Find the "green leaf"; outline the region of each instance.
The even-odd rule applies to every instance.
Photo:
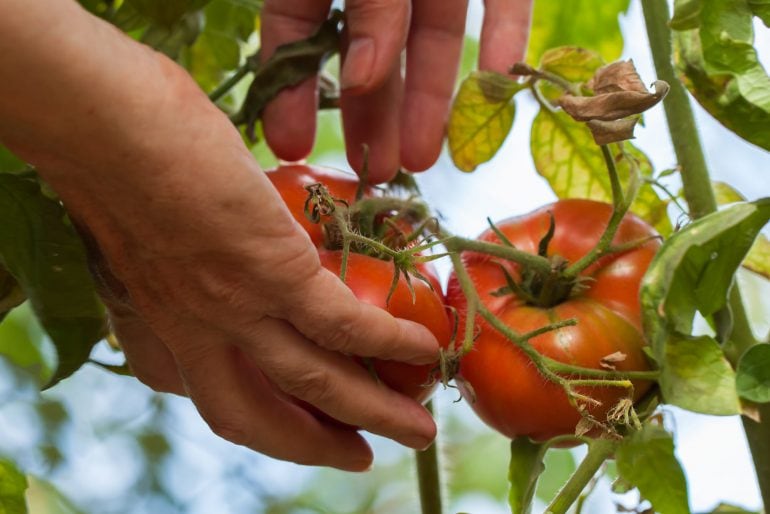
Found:
[[[549,449],[543,461],[545,469],[538,482],[537,487],[536,496],[545,502],[551,501],[577,468],[574,455],[570,450]]]
[[[748,2],[753,14],[761,19],[766,27],[770,27],[770,0],[748,0]]]
[[[733,373],[716,341],[708,336],[690,337],[696,310],[707,319],[725,307],[735,272],[751,246],[755,237],[770,217],[770,198],[752,203],[739,203],[693,222],[667,240],[651,263],[643,280],[640,293],[645,333],[651,341],[655,356],[661,367],[661,387],[666,401],[694,411],[712,414],[731,414],[739,412],[739,408]]]
[[[736,375],[716,340],[708,336],[691,337],[687,336],[671,336],[665,346],[665,357],[661,364],[660,387],[665,402],[698,413],[714,415],[731,415],[740,414],[741,408],[736,389]]]
[[[644,498],[651,502],[655,512],[661,514],[689,514],[687,484],[683,471],[674,454],[674,443],[671,435],[659,426],[647,424],[639,431],[624,439],[616,453],[617,467],[621,478],[635,486]]]
[[[0,458],[0,514],[26,514],[28,511],[25,495],[28,485],[25,475],[20,472],[12,462]]]
[[[511,441],[511,458],[509,468],[509,481],[510,485],[509,496],[509,503],[512,514],[525,514],[530,512],[538,479],[544,469],[543,456],[545,449],[542,444],[535,443],[524,436]]]
[[[608,0],[600,2],[593,0],[572,0],[568,2],[560,2],[549,0],[535,0],[526,62],[533,66],[537,65],[541,57],[547,49],[568,45],[577,46],[598,52],[606,61],[611,62],[620,57],[623,47],[623,40],[618,20],[619,15],[628,9],[631,0]]]
[[[671,28],[675,30],[684,30],[697,28],[700,24],[701,4],[702,0],[674,0],[674,13],[670,23]]]
[[[54,486],[50,482],[42,480],[33,476],[29,476],[29,490],[28,499],[30,512],[35,513],[66,514],[85,514],[79,509]]]
[[[766,278],[770,279],[770,240],[763,234],[759,234],[742,264],[743,267]],[[739,192],[731,186],[723,182],[714,181],[712,185],[715,193],[717,204],[721,206],[731,203],[746,201],[746,198]]]
[[[14,276],[29,299],[35,313],[56,347],[60,363],[51,384],[68,376],[86,361],[93,345],[104,336],[106,325],[103,308],[96,295],[93,282],[88,270],[83,245],[68,221],[64,210],[58,202],[43,195],[36,180],[13,175],[0,175],[0,263]]]
[[[725,306],[729,288],[732,284],[735,271],[751,247],[758,233],[770,218],[770,198],[750,203],[738,203],[695,221],[673,235],[661,248],[651,263],[642,282],[641,295],[645,332],[650,338],[657,357],[661,360],[668,333],[690,334],[694,315],[697,310],[705,317],[710,316]]]
[[[583,48],[571,46],[566,46],[546,50],[541,59],[539,69],[562,78],[570,83],[583,84],[589,81],[593,76],[597,69],[604,65],[604,61],[598,53]],[[547,81],[538,81],[538,86],[548,100],[554,102],[563,94],[563,90]]]
[[[192,45],[200,33],[202,21],[201,17],[197,15],[188,15],[176,23],[170,26],[159,24],[151,24],[140,38],[141,42],[163,53],[173,60],[178,59],[183,49]]]
[[[213,0],[204,8],[205,24],[202,32],[190,49],[188,58],[185,62],[186,67],[204,90],[212,90],[223,78],[225,73],[238,67],[241,62],[241,47],[254,32],[262,1],[250,0]]]
[[[21,304],[26,298],[23,292],[14,278],[7,271],[0,267],[0,323],[8,312],[15,307]]]
[[[689,90],[700,104],[726,127],[753,144],[770,150],[770,78],[762,66],[753,45],[753,12],[747,0],[710,0],[701,4],[697,17],[697,25],[688,22],[687,27],[698,27],[674,33],[675,61]],[[762,3],[755,3],[751,7],[762,8]]]
[[[235,118],[236,125],[246,124],[248,138],[254,141],[254,131],[264,108],[282,89],[297,85],[308,78],[316,75],[327,59],[338,52],[340,41],[339,25],[342,18],[342,13],[334,10],[331,16],[321,26],[316,33],[308,38],[279,46],[271,57],[255,70],[254,77],[249,89],[241,111]]]
[[[0,145],[0,173],[15,173],[23,171],[27,168],[27,164],[16,156],[8,149],[2,145]]]
[[[742,265],[744,267],[770,280],[770,241],[764,234],[760,234],[756,239]]]
[[[711,514],[761,514],[754,511],[749,511],[743,508],[733,505],[724,503],[720,503],[712,512]]]
[[[612,194],[608,171],[600,148],[594,142],[590,130],[582,123],[577,122],[562,111],[553,112],[542,107],[533,123],[530,144],[535,168],[546,179],[558,198],[584,198],[607,202],[612,202]],[[649,183],[644,182],[640,187],[635,201],[631,207],[631,211],[647,221],[666,237],[672,230],[667,214],[667,204],[658,195]],[[645,154],[629,143],[624,143],[625,153],[616,152],[621,146],[611,145],[612,151],[616,153],[616,165],[621,183],[627,184],[631,176],[632,166],[638,166],[641,177],[651,177],[653,172],[651,163]]]
[[[462,83],[452,105],[448,126],[448,141],[450,153],[457,168],[467,172],[472,171],[479,165],[491,159],[497,152],[507,136],[512,126],[515,112],[514,94],[523,89],[523,85],[504,75],[485,71],[477,71],[468,76]]]
[[[10,313],[0,324],[0,356],[6,358],[14,365],[35,377],[39,385],[45,384],[51,377],[56,365],[54,357],[45,345],[42,329],[33,317],[27,304]]]
[[[210,0],[165,0],[161,1],[153,0],[125,0],[124,4],[130,5],[133,9],[144,17],[150,20],[154,24],[168,28],[173,27],[186,14],[203,8]]]
[[[736,385],[737,391],[740,397],[753,402],[760,403],[765,403],[770,402],[770,344],[759,344],[751,347],[742,355],[738,363],[736,374]]]

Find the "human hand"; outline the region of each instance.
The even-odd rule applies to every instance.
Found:
[[[426,447],[436,434],[434,422],[423,406],[376,383],[348,354],[426,364],[438,359],[438,345],[430,332],[419,324],[393,318],[385,311],[358,301],[335,275],[321,267],[317,252],[254,160],[230,121],[212,104],[180,67],[82,12],[74,2],[11,2],[14,24],[0,25],[0,69],[9,70],[0,88],[0,139],[39,170],[87,234],[105,290],[113,327],[136,376],[155,389],[189,395],[214,432],[231,441],[281,459],[357,471],[368,468],[372,459],[370,447],[356,431],[318,418],[312,408],[350,425],[388,437],[415,448]],[[39,9],[62,22],[41,36],[34,29]],[[79,59],[61,59],[61,55],[77,55]]]
[[[454,87],[465,29],[467,0],[346,0],[346,47],[341,74],[341,107],[348,159],[354,169],[360,172],[363,164],[363,144],[369,147],[369,180],[376,183],[390,180],[401,166],[413,171],[427,170],[436,160],[441,148],[448,111]],[[263,123],[266,140],[277,156],[285,160],[300,160],[310,153],[315,135],[315,116],[317,104],[317,78],[312,78],[292,89],[281,92],[264,110]],[[485,0],[486,7],[481,38],[479,68],[506,73],[513,63],[524,58],[532,0]],[[327,16],[331,0],[266,0],[262,13],[262,57],[268,58],[279,45],[309,36]],[[401,76],[401,52],[406,47],[406,74]]]

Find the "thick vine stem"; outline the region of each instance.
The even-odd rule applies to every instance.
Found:
[[[565,514],[580,496],[581,493],[584,489],[591,481],[604,462],[613,455],[617,446],[617,441],[601,438],[588,441],[588,453],[568,481],[557,494],[546,509],[545,514]]]
[[[438,458],[437,440],[432,445],[425,450],[415,452],[416,463],[421,510],[421,514],[442,514],[442,499],[440,475],[440,470]],[[433,414],[434,412],[432,401],[429,401],[426,405],[426,409]]]
[[[669,9],[667,0],[643,0],[642,5],[652,54],[658,76],[672,87],[663,103],[674,149],[680,166],[684,195],[692,217],[696,219],[716,210],[716,202],[694,117],[686,90],[677,78],[672,61],[671,31],[669,25]],[[762,422],[758,424],[744,416],[742,420],[753,459],[765,510],[770,509],[770,404],[763,404],[759,409]],[[735,367],[738,358],[750,347],[758,343],[748,320],[737,283],[732,289],[729,300],[733,315],[733,328],[726,354]]]

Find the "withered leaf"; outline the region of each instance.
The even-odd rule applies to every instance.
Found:
[[[613,121],[644,112],[655,105],[664,98],[669,89],[669,85],[663,81],[656,81],[654,85],[655,93],[623,90],[618,90],[589,97],[578,97],[566,93],[560,100],[559,104],[568,114],[578,121],[589,121],[594,120]]]
[[[586,123],[591,132],[596,144],[601,145],[628,140],[634,138],[634,129],[638,120],[637,117],[630,117],[619,120],[610,121],[592,120]]]
[[[593,92],[595,96],[578,96],[566,94],[560,98],[559,104],[574,120],[587,122],[596,143],[601,145],[625,140],[632,139],[634,128],[638,120],[638,115],[657,104],[667,94],[669,87],[666,82],[658,81],[654,83],[655,93],[647,91],[631,60],[618,62],[599,68],[587,85]]]
[[[620,91],[634,91],[642,93],[647,93],[647,89],[638,74],[632,60],[615,62],[602,67],[597,70],[594,76],[588,83],[588,87],[593,90],[595,95],[603,94]]]

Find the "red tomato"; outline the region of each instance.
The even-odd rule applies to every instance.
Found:
[[[403,275],[399,280],[398,284],[388,303],[386,303],[390,289],[394,271],[393,263],[365,255],[350,253],[345,282],[361,301],[383,308],[396,317],[421,323],[429,329],[445,349],[448,345],[451,337],[451,322],[445,307],[443,295],[439,289],[432,290],[424,281],[412,277],[411,281],[415,293],[414,302]],[[380,380],[395,390],[421,402],[427,400],[433,391],[437,377],[433,372],[438,364],[417,366],[391,361],[373,359],[373,366]],[[341,251],[320,251],[321,262],[324,267],[339,275],[342,255]],[[421,271],[429,280],[438,282],[431,266],[423,265]]]
[[[281,166],[267,171],[267,176],[279,192],[294,217],[308,233],[316,246],[321,246],[324,241],[322,224],[314,223],[307,218],[304,211],[308,193],[305,186],[317,183],[323,183],[333,197],[352,203],[355,199],[359,181],[357,175],[332,168],[295,164]]]
[[[648,370],[649,365],[643,351],[644,341],[641,330],[641,315],[638,295],[640,282],[660,243],[655,239],[633,249],[604,257],[582,273],[584,288],[575,288],[570,297],[551,307],[532,306],[512,295],[496,296],[490,294],[507,285],[500,264],[515,278],[519,277],[519,265],[481,254],[466,253],[462,256],[483,303],[507,325],[521,334],[560,320],[576,318],[579,324],[533,338],[529,342],[541,353],[556,360],[583,367],[600,369],[601,358],[617,352],[625,353],[626,359],[615,364],[617,370]],[[528,357],[511,342],[479,318],[477,322],[480,332],[471,351],[461,359],[459,385],[464,396],[478,415],[489,425],[510,438],[528,436],[536,440],[544,440],[557,435],[573,433],[581,415],[568,401],[562,388],[542,377]],[[551,211],[555,220],[555,233],[548,246],[548,256],[558,255],[573,263],[590,251],[597,243],[611,215],[612,206],[594,201],[573,199],[560,201],[525,215],[500,222],[497,226],[515,247],[526,252],[537,253],[539,242],[548,231]],[[589,411],[597,420],[604,421],[608,410],[628,393],[623,388],[582,388],[577,390],[601,402],[600,407],[589,407]],[[654,229],[630,214],[621,223],[613,244],[642,240],[655,235]],[[457,309],[462,324],[467,303],[456,278],[451,275],[447,293],[448,303]],[[651,385],[647,382],[636,382],[635,399],[639,398]],[[493,231],[487,230],[478,239],[500,243]]]

